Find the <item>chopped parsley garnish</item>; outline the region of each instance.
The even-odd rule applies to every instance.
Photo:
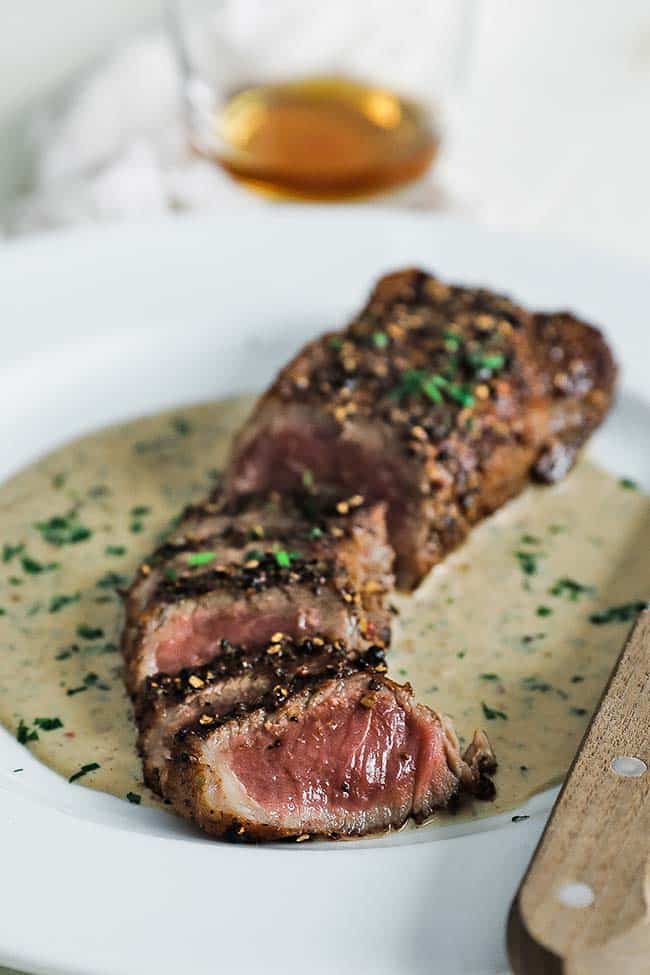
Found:
[[[532,552],[524,550],[518,550],[514,552],[514,554],[518,561],[520,568],[525,575],[530,576],[536,574],[538,571],[538,561],[542,554],[538,552]]]
[[[93,532],[80,522],[76,511],[74,510],[65,515],[54,516],[47,520],[35,524],[43,539],[48,543],[58,547],[70,544],[76,544],[90,538]]]
[[[57,490],[64,486],[68,475],[64,472],[59,472],[52,477],[52,487]]]
[[[10,576],[8,581],[10,585],[15,586],[19,586],[23,584],[23,580],[20,578],[16,576]]]
[[[467,354],[467,361],[479,378],[488,378],[488,375],[502,370],[505,364],[505,356],[500,353],[493,353],[471,352]]]
[[[573,715],[582,717],[588,714],[587,709],[582,707],[571,707],[569,712]]]
[[[525,821],[530,819],[530,815],[514,815],[511,821],[515,823],[517,823]]]
[[[60,563],[55,562],[44,564],[26,555],[21,557],[21,564],[24,572],[30,574],[40,574],[40,573],[54,570],[60,567]]]
[[[553,689],[551,684],[533,675],[522,678],[521,682],[527,691],[533,691],[543,693],[547,693]]]
[[[551,524],[548,528],[548,530],[551,534],[555,535],[564,533],[568,531],[567,526],[560,524]]]
[[[10,562],[14,556],[20,553],[24,550],[24,544],[13,545],[5,543],[2,550],[2,561],[6,563]]]
[[[125,555],[127,550],[125,546],[121,545],[107,545],[105,549],[105,554],[113,556],[121,556]]]
[[[389,337],[385,332],[381,331],[375,331],[372,336],[372,342],[375,348],[379,349],[383,349],[387,347],[389,343]]]
[[[183,416],[177,416],[170,421],[173,429],[176,434],[183,437],[189,435],[192,431],[191,423]]]
[[[572,684],[573,683],[580,683],[584,681],[584,676],[576,674],[577,675],[573,675],[570,679]]]
[[[131,508],[130,513],[132,517],[138,517],[146,515],[151,512],[151,507],[142,505],[138,505]]]
[[[461,342],[460,336],[453,332],[449,331],[443,332],[444,344],[446,351],[451,352],[456,352],[460,348]]]
[[[143,531],[143,525],[142,521],[138,520],[133,520],[129,526],[129,529],[132,533],[137,534]]]
[[[496,720],[494,719],[508,720],[508,716],[504,711],[490,707],[483,700],[481,703],[484,716],[488,720]]]
[[[635,491],[639,491],[639,486],[637,482],[627,477],[624,477],[619,480],[619,484],[623,489]]]
[[[133,804],[139,805],[141,802],[141,797],[139,794],[129,791],[126,795],[127,801]]]
[[[537,545],[541,544],[541,540],[537,537],[533,535],[527,533],[522,535],[519,542],[523,545]]]
[[[565,576],[558,579],[548,592],[552,595],[561,597],[566,596],[571,601],[577,601],[581,595],[592,594],[596,591],[593,586],[583,584],[570,577]]]
[[[293,551],[289,551],[282,549],[280,549],[274,552],[274,555],[277,565],[282,568],[290,568],[293,560],[300,557],[299,553]]]
[[[63,723],[60,718],[56,717],[50,718],[49,717],[41,718],[34,718],[34,725],[46,732],[58,729],[63,727]]]
[[[264,558],[264,552],[254,549],[249,551],[245,554],[244,561],[245,563],[252,562],[261,562]]]
[[[108,571],[95,584],[97,588],[104,589],[116,589],[126,585],[128,582],[128,577],[124,574]]]
[[[197,567],[206,565],[213,561],[216,557],[216,553],[211,551],[200,552],[190,553],[187,557],[187,562],[188,566]]]
[[[538,617],[546,617],[552,614],[553,612],[552,608],[545,605],[541,605],[537,607],[536,613]]]
[[[77,626],[76,632],[79,637],[83,639],[90,640],[98,639],[104,636],[104,632],[102,628],[92,626],[86,623],[82,623]]]
[[[68,781],[72,783],[76,781],[84,776],[89,773],[97,770],[101,767],[99,763],[93,762],[82,766],[79,770],[69,777]]]
[[[38,732],[34,729],[30,729],[28,725],[21,718],[18,725],[16,733],[16,737],[19,743],[24,745],[31,741],[38,740],[39,738]]]
[[[68,688],[66,692],[67,696],[72,696],[85,691],[92,687],[96,687],[101,690],[108,690],[110,689],[108,685],[99,682],[99,676],[95,673],[92,672],[85,675],[82,685],[72,688]]]
[[[474,402],[474,397],[469,387],[457,383],[453,383],[441,375],[435,374],[428,374],[425,370],[409,369],[402,374],[400,381],[389,394],[389,398],[400,400],[405,397],[423,394],[434,403],[441,403],[444,395],[465,407],[471,407]]]
[[[0,607],[0,616],[2,616],[6,615],[6,609],[5,609],[2,607]]]
[[[480,679],[488,681],[494,681],[499,680],[499,674],[488,672],[490,673],[484,673],[480,674]]]
[[[310,539],[316,540],[322,537],[323,533],[322,529],[317,526],[313,526],[310,531]]]
[[[332,337],[328,343],[329,348],[335,351],[339,351],[342,347],[343,343],[339,337]]]
[[[458,659],[463,659],[466,655],[467,651],[465,650],[460,650],[462,651],[458,651],[456,655]]]
[[[610,623],[629,622],[634,620],[639,613],[650,607],[650,603],[643,601],[636,601],[629,603],[611,607],[600,612],[594,613],[589,616],[589,621],[596,625],[600,625]]]
[[[166,567],[164,570],[164,575],[166,579],[173,582],[177,580],[178,574],[176,570],[172,567]]]
[[[54,658],[57,660],[63,660],[68,659],[74,654],[80,651],[79,645],[75,643],[68,646],[58,651]]]
[[[68,605],[78,602],[80,599],[80,593],[70,595],[62,594],[54,595],[50,600],[48,610],[51,613],[56,613]]]

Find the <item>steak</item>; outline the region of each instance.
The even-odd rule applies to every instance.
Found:
[[[307,345],[281,372],[235,440],[225,483],[226,494],[232,498],[267,490],[296,491],[307,477],[317,495],[341,500],[353,493],[388,505],[389,540],[395,551],[397,583],[406,590],[416,586],[428,570],[464,539],[472,525],[518,493],[530,478],[551,483],[568,473],[582,445],[606,415],[612,400],[617,367],[600,332],[568,313],[546,314],[534,313],[491,291],[450,286],[419,270],[405,270],[382,278],[361,312],[344,331],[327,334]]]
[[[495,769],[494,757],[485,738],[478,734],[463,759],[452,726],[429,708],[416,704],[409,686],[400,686],[356,663],[346,663],[335,677],[306,677],[278,686],[258,704],[227,715],[203,714],[175,734],[165,775],[164,793],[179,813],[194,820],[209,834],[248,841],[296,837],[358,835],[400,826],[410,815],[420,822],[464,792],[491,796],[494,790],[487,774]]]
[[[301,501],[273,495],[250,497],[225,505],[216,494],[204,505],[188,509],[177,530],[140,569],[126,597],[127,622],[123,642],[128,686],[134,693],[147,677],[158,673],[173,674],[211,661],[232,643],[252,651],[266,646],[276,632],[299,640],[314,634],[330,641],[342,640],[351,652],[374,644],[387,644],[391,632],[381,596],[392,586],[392,551],[386,542],[384,505],[366,506],[359,496],[329,508],[316,506],[309,497]]]

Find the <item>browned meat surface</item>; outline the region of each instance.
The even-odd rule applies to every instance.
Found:
[[[137,702],[137,717],[140,730],[139,743],[147,784],[157,792],[164,792],[166,765],[170,758],[170,748],[176,732],[202,718],[204,723],[242,709],[249,709],[257,705],[276,688],[306,677],[314,676],[331,677],[353,664],[385,670],[384,649],[378,646],[371,647],[362,654],[350,651],[342,644],[328,644],[318,636],[298,643],[286,637],[277,638],[260,652],[252,653],[239,647],[229,646],[209,664],[173,675],[158,674],[148,678]]]
[[[277,632],[299,640],[314,634],[343,643],[352,651],[374,644],[385,644],[389,638],[388,615],[381,598],[392,583],[392,551],[386,542],[383,504],[364,506],[361,498],[355,498],[329,513],[312,505],[274,496],[248,499],[226,507],[216,498],[188,511],[176,532],[141,568],[127,595],[127,622],[123,642],[129,688],[135,692],[149,674],[170,674],[211,661],[232,643],[252,651],[265,646]]]
[[[228,715],[204,713],[174,735],[162,789],[179,813],[194,820],[207,832],[247,841],[313,835],[359,835],[401,825],[410,815],[422,822],[435,809],[447,806],[460,791],[491,794],[492,786],[486,774],[494,769],[494,759],[485,738],[477,735],[467,762],[461,755],[452,727],[431,710],[415,703],[409,686],[402,687],[358,663],[345,662],[336,676],[296,679],[275,687],[263,700]]]
[[[436,563],[463,540],[472,525],[519,492],[529,478],[553,482],[569,471],[581,446],[606,414],[612,399],[616,370],[610,351],[598,330],[566,313],[535,314],[488,290],[450,286],[416,269],[383,277],[359,316],[342,332],[330,333],[309,344],[280,374],[272,388],[263,396],[236,441],[226,479],[226,490],[232,498],[264,490],[295,491],[308,479],[318,494],[342,499],[353,493],[388,503],[389,538],[395,551],[398,583],[409,590]]]

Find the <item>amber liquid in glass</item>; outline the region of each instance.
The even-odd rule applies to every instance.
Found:
[[[384,89],[342,78],[311,78],[303,80],[244,89],[232,95],[216,122],[217,143],[223,148],[214,154],[222,166],[235,178],[253,188],[272,196],[321,200],[360,197],[400,186],[421,176],[428,168],[437,153],[439,142],[428,113],[423,107]]]

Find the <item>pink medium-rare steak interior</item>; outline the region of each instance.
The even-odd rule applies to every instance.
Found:
[[[380,803],[402,811],[423,809],[429,794],[435,795],[440,803],[445,803],[458,784],[447,764],[441,726],[428,710],[412,706],[406,707],[393,690],[378,681],[357,681],[353,694],[340,693],[327,696],[299,722],[289,722],[277,738],[273,729],[262,728],[253,736],[243,735],[229,742],[227,757],[229,766],[250,798],[267,809],[305,816],[306,822],[314,812],[332,813],[339,807],[349,812],[359,812]]]

